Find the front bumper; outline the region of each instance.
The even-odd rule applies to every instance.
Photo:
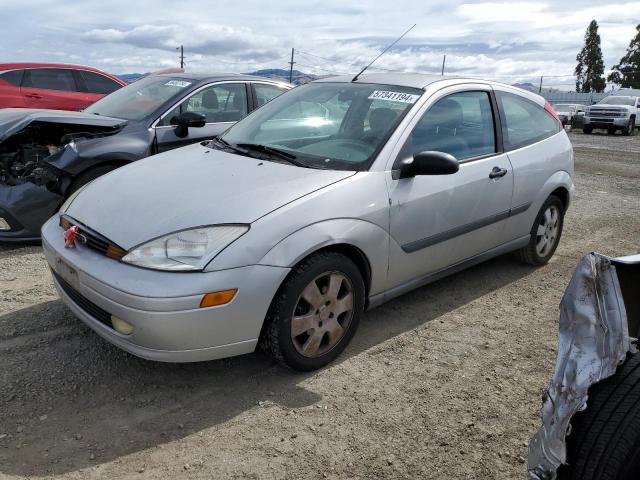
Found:
[[[604,129],[613,127],[618,128],[622,128],[627,126],[629,122],[629,117],[602,117],[591,116],[587,117],[584,117],[584,122],[583,122],[585,126],[590,126],[593,128],[604,128]]]
[[[63,197],[48,190],[44,187],[28,182],[14,186],[0,184],[0,217],[4,218],[11,226],[11,230],[0,230],[0,242],[31,242],[40,240],[40,230],[45,221],[54,214],[63,201]]]
[[[42,227],[42,244],[46,258],[54,273],[54,281],[61,298],[74,314],[101,336],[118,347],[140,357],[152,360],[171,362],[188,362],[209,360],[247,353],[255,349],[263,321],[273,297],[290,269],[281,267],[254,265],[212,272],[163,272],[138,268],[106,257],[81,245],[71,249],[64,247],[63,232],[56,215]],[[203,293],[238,288],[235,298],[229,304],[208,308],[199,308]],[[132,335],[121,335],[108,324],[109,315],[114,315],[132,324],[134,328]]]

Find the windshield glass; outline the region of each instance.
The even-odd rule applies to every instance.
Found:
[[[141,120],[153,112],[169,100],[177,96],[186,88],[192,85],[192,80],[162,76],[149,76],[124,87],[104,97],[84,110],[84,112],[130,120]]]
[[[567,112],[575,112],[576,108],[578,108],[574,105],[564,104],[554,104],[554,108],[556,111]]]
[[[335,83],[313,83],[298,87],[276,98],[228,130],[222,137],[222,147],[236,147],[236,153],[255,155],[260,154],[275,157],[274,149],[278,151],[278,161],[286,161],[286,157],[293,163],[315,168],[351,170],[366,170],[407,111],[411,108],[423,93],[420,89],[377,84]]]
[[[635,106],[635,97],[617,96],[609,96],[599,102],[599,104],[616,105],[622,105]]]

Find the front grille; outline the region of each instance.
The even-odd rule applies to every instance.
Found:
[[[604,110],[591,110],[590,113],[591,116],[606,117],[623,117],[627,114],[623,111],[617,110],[608,110],[602,109]]]
[[[76,290],[59,275],[54,271],[52,269],[52,274],[63,290],[75,304],[93,318],[94,318],[109,328],[113,328],[111,320],[111,314],[84,297],[83,295]]]
[[[124,249],[115,244],[105,237],[92,230],[74,219],[66,215],[62,215],[60,218],[60,225],[65,231],[73,226],[77,226],[79,229],[79,235],[78,242],[84,244],[89,248],[96,251],[101,254],[113,259],[118,260],[122,259],[127,253]]]

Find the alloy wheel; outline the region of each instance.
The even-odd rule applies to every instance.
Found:
[[[558,220],[559,222],[560,213],[556,205],[550,205],[545,211],[542,217],[536,233],[536,253],[541,257],[546,257],[551,252],[554,247],[558,237],[559,227]]]
[[[354,315],[354,288],[349,278],[340,272],[333,271],[321,274],[308,284],[302,292],[296,303],[291,321],[291,337],[296,350],[303,356],[311,358],[322,356],[328,352],[338,344],[347,331]]]

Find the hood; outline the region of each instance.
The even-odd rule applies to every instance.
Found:
[[[250,223],[290,202],[355,174],[350,171],[312,169],[241,156],[210,149],[199,143],[141,160],[97,179],[79,193],[65,213],[127,250],[152,239],[176,231],[200,226],[229,223]]]
[[[105,117],[81,112],[74,112],[53,110],[9,108],[10,109],[0,109],[0,141],[1,141],[22,130],[32,123],[52,123],[59,124],[80,125],[92,127],[92,130],[102,127],[107,131],[116,131],[122,128],[127,122],[126,120],[109,117]]]

